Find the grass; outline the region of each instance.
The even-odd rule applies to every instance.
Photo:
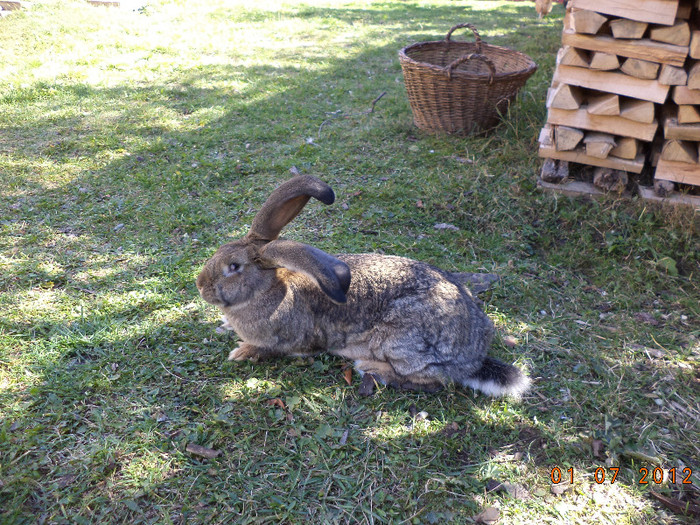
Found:
[[[697,213],[631,200],[578,201],[538,192],[536,143],[560,38],[562,7],[540,21],[529,2],[428,0],[422,1],[191,2],[155,0],[135,10],[94,8],[81,1],[37,1],[0,22],[0,355],[0,523],[472,523],[483,508],[498,507],[501,523],[691,523],[693,518],[660,505],[650,492],[697,504],[699,458],[700,254]],[[245,234],[254,213],[274,185],[290,176],[291,168],[324,177],[340,197],[332,208],[311,203],[285,234],[332,252],[383,252],[417,258],[451,270],[496,272],[503,280],[485,296],[485,309],[499,329],[492,353],[527,368],[535,381],[533,391],[519,404],[450,388],[434,395],[383,389],[366,399],[343,380],[342,362],[329,356],[252,365],[226,362],[236,338],[216,333],[218,313],[199,299],[193,279],[219,244]],[[506,122],[488,137],[431,137],[413,128],[396,51],[409,43],[441,37],[454,23],[475,22],[486,41],[519,49],[533,57],[540,68],[523,89]],[[695,471],[684,493],[668,482],[640,484],[640,467]],[[562,495],[551,493],[554,467],[575,481]],[[188,443],[221,451],[209,460],[186,451]],[[435,230],[437,223],[452,223],[460,230]],[[610,465],[622,469],[612,485]],[[495,479],[508,489],[489,491]]]

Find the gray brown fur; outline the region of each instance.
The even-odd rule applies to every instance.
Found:
[[[527,386],[528,380],[518,369],[486,357],[494,331],[492,323],[479,307],[467,286],[472,282],[482,288],[492,275],[480,280],[478,275],[451,273],[412,259],[374,254],[346,254],[335,257],[301,243],[277,239],[280,229],[301,210],[299,195],[306,184],[328,204],[330,188],[316,178],[306,176],[293,178],[273,193],[256,217],[251,233],[243,239],[223,245],[207,263],[197,279],[197,285],[203,298],[223,310],[226,327],[235,331],[242,340],[228,358],[236,360],[317,354],[324,351],[352,360],[361,373],[370,373],[387,384],[405,388],[434,390],[450,382],[479,388],[492,395],[519,395]],[[289,207],[285,209],[284,191],[293,192]],[[273,228],[259,223],[262,216],[275,223]],[[278,214],[270,209],[271,201],[278,210]]]

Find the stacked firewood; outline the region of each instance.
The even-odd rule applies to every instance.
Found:
[[[607,190],[623,191],[627,183],[627,173],[639,174],[646,168],[656,166],[655,178],[659,181],[700,185],[699,143],[700,135],[700,0],[570,0],[567,7],[557,65],[547,99],[548,119],[540,135],[539,155],[546,159],[541,180],[554,183],[565,176],[568,162],[598,167],[593,183]],[[658,183],[661,190],[669,191],[668,183]]]
[[[0,0],[0,17],[6,16],[12,12],[21,9],[22,5],[19,0]]]

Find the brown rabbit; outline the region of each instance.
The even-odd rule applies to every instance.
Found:
[[[474,279],[468,274],[451,273],[412,259],[374,254],[349,254],[332,256],[318,249],[295,241],[278,239],[279,233],[302,209],[312,196],[328,205],[335,201],[334,192],[326,183],[312,176],[296,176],[275,189],[253,220],[250,231],[244,238],[222,245],[206,264],[197,279],[197,286],[204,300],[219,307],[224,312],[224,327],[235,331],[242,341],[229,355],[230,360],[258,359],[280,356],[303,356],[326,352],[352,360],[360,373],[369,373],[390,386],[432,391],[450,382],[472,387],[493,396],[508,395],[518,397],[529,387],[529,378],[513,365],[508,365],[486,355],[493,335],[493,324],[480,308],[467,287]]]

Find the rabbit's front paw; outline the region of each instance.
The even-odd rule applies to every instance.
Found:
[[[228,359],[230,361],[242,361],[246,359],[253,361],[257,361],[259,357],[258,349],[254,346],[246,343],[240,343],[238,347],[230,352]]]

